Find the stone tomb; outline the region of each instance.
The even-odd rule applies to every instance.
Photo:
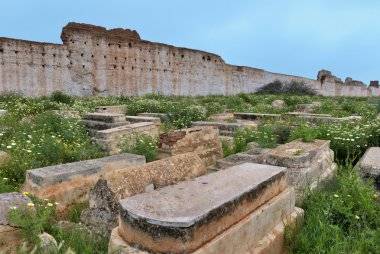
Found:
[[[95,107],[95,112],[100,113],[120,114],[124,114],[124,113],[126,110],[126,105],[115,105],[111,106],[99,106]]]
[[[99,113],[90,113],[85,115],[81,121],[86,127],[87,131],[92,135],[93,135],[99,130],[103,130],[117,127],[122,126],[129,124],[130,123],[126,121],[124,114]]]
[[[206,166],[211,166],[215,164],[216,160],[221,159],[223,156],[222,144],[219,136],[219,132],[217,128],[212,126],[208,126],[204,127],[195,127],[184,129],[177,131],[170,131],[167,133],[162,133],[160,136],[160,142],[158,152],[158,156],[160,159],[165,158],[172,156],[189,152],[196,152],[202,160]]]
[[[249,163],[245,163],[214,173],[199,177],[191,181],[186,181],[154,191],[127,198],[120,201],[120,213],[119,226],[113,230],[110,240],[109,253],[118,249],[120,253],[183,253],[212,254],[235,253],[233,254],[256,253],[283,253],[284,249],[283,241],[284,227],[290,220],[302,215],[302,210],[295,208],[295,200],[294,189],[287,186],[286,177],[286,169],[280,167]]]
[[[94,231],[108,236],[112,228],[117,227],[118,203],[121,199],[141,193],[147,192],[199,176],[206,174],[206,169],[201,160],[195,153],[186,153],[141,165],[126,168],[104,174],[91,191],[89,195],[89,208],[82,213],[81,220],[83,223]]]
[[[18,209],[27,207],[27,204],[33,202],[26,195],[16,192],[6,193],[0,194],[0,253],[8,253],[7,251],[11,251],[10,253],[16,253],[16,250],[19,244],[23,241],[23,237],[20,229],[11,224],[8,220],[8,214],[11,209],[16,208]],[[28,209],[34,209],[33,207]]]
[[[141,123],[136,123],[104,130],[97,131],[95,137],[95,142],[100,145],[103,151],[108,154],[115,154],[121,151],[118,146],[121,140],[129,135],[133,133],[145,133],[152,136],[158,136],[159,131],[157,127],[154,123],[150,122],[139,122]]]
[[[254,120],[271,119],[281,120],[281,115],[277,114],[271,114],[253,113],[237,112],[233,114],[233,115],[235,119],[250,120]]]
[[[146,122],[150,122],[154,123],[158,128],[161,124],[161,119],[159,117],[145,116],[126,116],[126,120],[132,123]]]
[[[334,154],[330,147],[330,141],[318,140],[306,143],[299,140],[296,140],[289,143],[281,145],[272,149],[265,149],[255,148],[242,153],[238,153],[225,158],[221,159],[216,162],[216,168],[221,169],[247,162],[251,162],[286,167],[288,172],[288,181],[289,185],[294,186],[298,195],[306,186],[310,185],[311,188],[315,188],[320,181],[330,177],[337,168],[336,164],[334,162]]]
[[[357,164],[355,167],[363,176],[366,179],[373,179],[375,182],[375,186],[378,192],[380,193],[380,147],[372,147],[367,149],[367,150],[361,159]]]
[[[362,118],[361,116],[357,116],[339,117],[332,117],[331,115],[327,114],[316,114],[300,112],[289,112],[285,115],[291,116],[308,119],[313,120],[321,120],[330,122],[345,121],[355,120],[359,121],[363,119]]]
[[[198,121],[192,122],[192,126],[194,127],[207,126],[214,126],[218,128],[219,130],[219,134],[222,136],[233,136],[235,132],[239,129],[246,128],[253,129],[257,129],[257,125],[255,122],[251,121],[245,121],[237,120],[237,122],[232,123],[224,122]]]
[[[314,110],[322,105],[321,102],[313,102],[310,104],[297,104],[296,106],[296,110],[299,112],[303,112],[310,113],[314,111]]]
[[[157,117],[161,119],[161,122],[170,122],[170,116],[168,114],[164,113],[149,113],[145,112],[147,113],[138,113],[137,116],[150,117]]]
[[[102,158],[52,166],[36,169],[28,170],[26,174],[26,180],[22,189],[41,199],[45,199],[54,200],[60,203],[58,207],[60,211],[73,204],[88,200],[88,194],[99,178],[101,174],[115,170],[129,167],[129,166],[145,164],[145,157],[140,155],[130,154],[126,153]]]

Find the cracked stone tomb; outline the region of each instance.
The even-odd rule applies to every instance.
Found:
[[[145,156],[125,153],[96,159],[63,164],[28,170],[26,174],[26,180],[22,189],[39,198],[53,200],[59,202],[58,211],[63,211],[71,205],[88,200],[88,194],[99,178],[102,174],[116,170],[129,167],[135,165],[145,164]]]
[[[223,156],[222,144],[219,136],[219,132],[217,128],[212,126],[206,126],[204,127],[195,127],[183,129],[176,131],[170,131],[167,133],[162,133],[160,136],[160,142],[158,152],[158,158],[163,159],[172,156],[189,152],[195,152],[202,160],[206,166],[210,166],[214,165],[216,160],[221,159]]]
[[[250,163],[244,163],[233,167],[153,191],[133,196],[120,201],[120,209],[119,226],[112,231],[109,246],[109,254],[116,250],[122,254],[133,253],[137,254],[148,253],[181,253],[214,254],[232,253],[236,254],[255,253],[284,253],[284,227],[302,217],[303,211],[295,206],[295,195],[293,187],[288,187],[286,169],[282,167]]]
[[[126,121],[124,114],[106,113],[89,113],[85,115],[84,115],[82,120],[81,121],[85,126],[90,135],[95,135],[97,131],[102,130],[113,128],[126,125],[130,123]]]
[[[299,140],[297,140],[284,144],[280,145],[272,149],[264,149],[256,148],[221,159],[216,162],[216,169],[223,169],[231,166],[247,162],[251,162],[279,166],[287,168],[288,176],[288,184],[295,187],[297,194],[300,194],[303,189],[309,186],[314,189],[322,180],[330,178],[337,168],[336,164],[334,162],[334,154],[330,147],[330,141],[320,140],[316,140],[312,142],[303,142]]]
[[[380,147],[372,147],[367,149],[367,150],[355,167],[359,172],[363,175],[364,179],[371,179],[374,181],[375,187],[378,193],[380,193]]]

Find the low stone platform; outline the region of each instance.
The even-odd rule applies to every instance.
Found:
[[[375,182],[375,186],[378,192],[380,193],[380,147],[372,147],[367,149],[367,150],[361,159],[357,164],[355,167],[363,176],[366,179],[373,179]]]
[[[267,149],[255,148],[242,153],[238,153],[216,161],[216,169],[224,169],[229,167],[247,162],[249,162],[287,167],[288,177],[288,184],[295,187],[298,196],[305,187],[309,186],[314,189],[319,183],[321,181],[332,176],[337,167],[334,161],[334,154],[330,147],[330,141],[316,140],[312,142],[306,143],[299,140],[296,140],[289,143],[281,145],[272,149]]]
[[[58,115],[62,116],[66,118],[80,118],[80,113],[79,111],[69,110],[53,110],[54,113]]]
[[[291,116],[309,119],[312,120],[320,120],[329,122],[348,121],[354,120],[358,121],[362,120],[362,117],[361,116],[357,116],[339,117],[332,117],[331,115],[327,114],[315,114],[300,112],[289,112],[285,115]]]
[[[175,156],[165,159],[114,171],[104,174],[101,178],[95,185],[89,195],[89,209],[83,212],[81,218],[82,222],[87,226],[94,229],[93,231],[101,232],[104,235],[109,234],[112,229],[117,226],[118,206],[120,199],[135,195],[141,193],[147,192],[186,180],[194,178],[205,174],[206,170],[200,158],[194,153],[188,153]]]
[[[5,193],[0,194],[0,253],[15,253],[18,246],[23,240],[22,234],[20,229],[11,224],[8,220],[8,214],[11,209],[18,209],[22,208],[35,209],[33,208],[28,208],[27,204],[33,202],[27,196],[21,193],[15,192]]]
[[[151,122],[155,124],[156,126],[160,126],[161,124],[161,119],[159,117],[143,116],[126,116],[126,120],[132,123],[147,122]]]
[[[161,122],[170,122],[170,116],[168,114],[164,113],[138,113],[137,116],[150,117],[157,117],[161,119]]]
[[[237,113],[233,113],[233,115],[235,119],[249,120],[253,120],[270,119],[274,119],[279,120],[281,119],[281,115],[277,114],[268,114],[254,113],[236,112]]]
[[[118,253],[213,253],[217,254],[228,253],[246,253],[252,249],[264,246],[263,241],[274,232],[280,235],[282,231],[278,228],[280,224],[298,216],[294,209],[295,197],[293,188],[287,188],[285,168],[251,163],[246,163],[228,169],[204,176],[156,191],[131,197],[120,202],[121,210],[119,227],[113,230],[109,246],[109,253],[118,248]],[[283,253],[283,243],[280,238],[278,242],[272,242],[266,246],[280,246],[273,253]]]
[[[95,138],[95,142],[100,145],[103,151],[107,154],[118,154],[121,150],[117,147],[122,139],[133,133],[145,133],[157,137],[159,132],[158,128],[154,123],[150,122],[142,122],[140,123],[136,123],[122,126],[105,130],[101,130],[96,132]]]
[[[100,175],[111,171],[135,165],[145,164],[145,157],[140,155],[130,154],[126,153],[92,160],[89,160],[52,166],[28,170],[26,174],[26,180],[22,189],[41,199],[47,199],[54,200],[60,203],[58,208],[61,210],[72,204],[88,200],[88,194],[99,178]]]
[[[314,110],[322,105],[321,102],[314,102],[310,104],[297,104],[296,106],[296,110],[299,112],[303,112],[310,113],[314,111]]]
[[[296,140],[289,143],[281,145],[273,149],[269,149],[264,160],[265,164],[287,167],[289,185],[294,186],[298,195],[308,184],[312,188],[317,186],[319,182],[327,178],[331,177],[333,173],[337,168],[336,164],[334,162],[334,154],[330,147],[330,141],[320,140],[316,140],[312,142],[303,142],[299,140]]]
[[[164,133],[160,135],[160,142],[158,152],[158,156],[160,159],[169,157],[175,155],[181,154],[189,152],[196,152],[202,160],[206,166],[211,166],[215,164],[216,160],[221,159],[223,156],[222,144],[219,136],[219,132],[217,128],[213,126],[206,126],[204,127],[194,127],[180,130],[176,131],[169,131],[168,133]]]
[[[126,110],[126,105],[114,105],[112,106],[96,106],[95,108],[95,112],[99,113],[103,113],[120,114],[124,114],[124,113]]]
[[[239,129],[247,128],[252,129],[257,129],[257,125],[255,122],[251,121],[246,121],[236,120],[238,121],[234,123],[222,122],[200,121],[191,122],[193,127],[206,126],[214,126],[218,128],[219,130],[219,134],[222,136],[233,136],[235,132]]]
[[[86,127],[87,131],[92,135],[93,135],[99,130],[103,130],[117,127],[122,126],[129,124],[130,123],[126,121],[124,114],[99,113],[91,113],[84,115],[82,120],[81,121]]]

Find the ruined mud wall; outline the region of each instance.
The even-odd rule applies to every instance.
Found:
[[[159,93],[167,95],[198,95],[221,94],[228,95],[254,92],[260,87],[276,79],[284,81],[296,80],[303,81],[314,88],[323,95],[332,96],[363,96],[380,95],[379,88],[343,84],[331,79],[321,81],[288,75],[273,73],[258,69],[225,64],[224,60],[217,55],[202,51],[176,47],[168,45],[141,40],[137,32],[132,30],[116,29],[107,30],[101,27],[83,24],[70,23],[63,28],[61,38],[64,44],[54,44],[33,42],[4,38],[0,38],[0,93],[15,92],[30,96],[48,95],[57,90],[80,96],[101,95],[143,95],[149,93]]]

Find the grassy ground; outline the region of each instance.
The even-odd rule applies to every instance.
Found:
[[[380,231],[380,208],[371,184],[362,182],[351,167],[369,146],[380,146],[380,120],[376,118],[380,108],[370,104],[380,103],[377,99],[357,98],[333,98],[313,96],[241,94],[236,96],[178,97],[173,96],[149,95],[142,97],[94,97],[82,99],[56,92],[52,97],[28,98],[15,95],[0,96],[0,108],[8,110],[8,114],[0,119],[0,150],[9,153],[12,158],[0,165],[0,193],[18,190],[23,183],[26,170],[39,167],[101,157],[100,148],[90,142],[84,128],[77,119],[65,118],[55,115],[51,110],[77,110],[82,114],[93,111],[95,106],[126,104],[127,108],[126,114],[133,115],[142,112],[167,113],[168,117],[164,129],[189,127],[192,121],[206,120],[211,114],[223,112],[248,112],[284,114],[295,109],[295,105],[317,101],[322,102],[322,106],[316,109],[314,113],[325,113],[340,117],[356,114],[364,117],[361,122],[350,121],[326,124],[322,122],[310,124],[295,118],[285,118],[280,121],[269,121],[262,123],[257,131],[240,131],[235,134],[233,146],[223,145],[225,155],[245,150],[247,142],[256,141],[263,147],[274,147],[278,144],[300,138],[307,141],[317,138],[331,140],[331,147],[334,151],[340,167],[339,174],[325,186],[312,193],[307,193],[302,207],[305,211],[305,224],[297,230],[288,230],[287,240],[290,253],[379,253]],[[41,231],[46,231],[54,235],[58,241],[62,243],[60,253],[64,253],[69,247],[77,253],[102,253],[106,251],[107,240],[88,235],[81,231],[63,230],[51,227],[52,223],[37,225],[40,221],[56,221],[54,214],[40,212],[31,221],[36,222],[24,227],[26,232],[34,232],[34,236]],[[145,137],[138,137],[135,141],[123,143],[123,150],[144,154],[151,160],[155,160],[154,146],[156,141]],[[285,100],[285,107],[280,109],[271,107],[271,102],[277,99]],[[81,209],[73,211],[71,220],[77,221]]]

